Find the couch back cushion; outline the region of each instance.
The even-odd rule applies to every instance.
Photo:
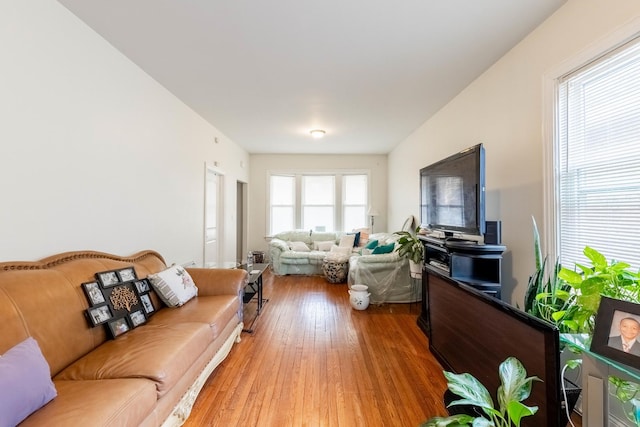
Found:
[[[104,327],[91,328],[85,317],[85,310],[89,307],[81,286],[82,283],[92,281],[96,272],[121,268],[133,265],[139,278],[166,268],[163,258],[154,251],[146,251],[140,252],[130,257],[121,257],[113,255],[87,251],[88,252],[69,252],[47,258],[37,262],[10,262],[0,263],[0,322],[2,329],[0,336],[0,355],[29,336],[36,339],[49,366],[53,375],[87,353],[107,339]]]

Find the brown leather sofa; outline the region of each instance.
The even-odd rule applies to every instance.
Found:
[[[181,425],[188,416],[199,391],[210,374],[229,353],[234,342],[239,342],[242,329],[242,292],[247,280],[246,270],[187,268],[199,291],[197,296],[179,308],[168,308],[154,295],[153,304],[160,308],[145,324],[111,340],[103,326],[91,327],[84,315],[89,305],[80,284],[94,280],[95,272],[118,269],[133,265],[139,279],[163,270],[167,267],[161,255],[153,251],[144,251],[125,257],[90,251],[62,253],[36,262],[0,262],[0,355],[30,336],[37,341],[48,364],[58,396],[25,419],[21,426],[138,426]]]

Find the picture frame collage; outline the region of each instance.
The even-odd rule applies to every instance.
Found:
[[[119,269],[95,273],[95,281],[82,283],[82,287],[90,306],[86,311],[86,316],[91,326],[105,325],[111,337],[115,338],[147,322],[148,318],[155,313],[156,309],[153,304],[151,296],[153,290],[147,278],[139,279],[133,266]]]

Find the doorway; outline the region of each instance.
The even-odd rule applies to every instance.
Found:
[[[205,163],[205,192],[204,235],[203,266],[206,268],[213,268],[221,266],[220,236],[222,236],[222,195],[223,182],[224,176],[215,166]]]

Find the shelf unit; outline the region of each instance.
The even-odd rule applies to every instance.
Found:
[[[501,273],[502,255],[507,247],[503,245],[487,245],[469,241],[436,238],[428,236],[419,236],[425,248],[424,263],[424,272],[422,278],[422,287],[423,293],[421,314],[418,320],[418,324],[425,333],[429,335],[427,304],[427,286],[430,274],[432,273],[464,283],[498,299],[501,299]]]

